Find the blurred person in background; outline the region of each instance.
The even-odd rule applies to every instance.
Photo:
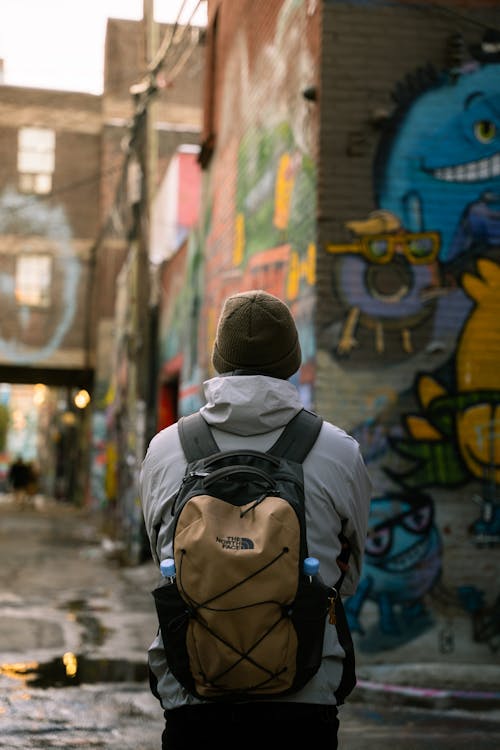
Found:
[[[23,460],[22,456],[17,456],[14,462],[10,465],[8,475],[8,484],[12,491],[15,503],[22,507],[28,503],[30,497],[33,493],[32,489],[36,482],[33,470],[31,466]]]

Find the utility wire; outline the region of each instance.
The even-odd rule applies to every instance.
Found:
[[[184,67],[186,63],[193,53],[196,46],[197,45],[193,44],[186,48],[183,54],[179,59],[177,63],[172,70],[167,80],[167,84],[171,84],[180,73]]]
[[[165,34],[153,60],[148,65],[148,71],[156,74],[163,64],[166,56],[173,42],[180,18],[186,4],[187,0],[183,0],[182,4],[178,12],[175,22]],[[199,1],[195,9],[200,5]]]
[[[187,0],[183,0],[174,23],[167,31],[153,60],[147,65],[147,73],[139,83],[132,86],[131,89],[132,94],[144,95],[146,99],[146,106],[149,99],[157,93],[158,86],[156,80],[156,76],[165,63],[168,54],[173,44],[181,15]],[[202,1],[198,0],[192,11],[186,24],[182,27],[183,31],[177,44],[181,43],[188,30],[192,30],[191,22]],[[169,81],[174,80],[169,77]]]

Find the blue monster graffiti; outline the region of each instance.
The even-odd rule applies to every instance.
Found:
[[[336,255],[333,282],[334,294],[347,313],[340,332],[336,327],[332,352],[338,357],[354,356],[362,362],[362,348],[373,347],[371,335],[377,352],[394,361],[420,351],[442,351],[451,346],[471,306],[456,283],[460,275],[477,256],[497,256],[500,252],[500,61],[498,41],[492,46],[486,37],[481,47],[470,47],[474,58],[462,59],[459,66],[440,71],[430,65],[408,74],[392,94],[396,107],[384,126],[376,152],[373,167],[374,210],[367,217],[346,222],[345,227],[353,234],[350,242],[327,244],[326,250]]]
[[[412,232],[437,231],[440,235],[439,261],[446,265],[475,246],[481,251],[500,242],[500,63],[469,62],[458,71],[440,73],[429,67],[407,77],[394,94],[397,107],[380,142],[374,166],[375,193],[377,205],[397,216],[405,229]]]
[[[378,636],[382,633],[388,636],[387,647],[412,639],[431,624],[423,600],[440,578],[442,566],[442,543],[434,518],[432,499],[424,494],[402,494],[394,493],[372,499],[368,534],[365,547],[364,574],[357,592],[346,601],[346,614],[352,631],[365,635],[359,616],[364,603],[368,600],[375,602],[379,611]],[[378,642],[376,648],[380,648],[380,638]]]

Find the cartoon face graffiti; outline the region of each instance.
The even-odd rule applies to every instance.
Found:
[[[377,604],[379,615],[377,633],[383,633],[396,640],[402,636],[411,638],[429,626],[430,621],[422,598],[429,593],[441,575],[441,563],[442,546],[440,536],[434,522],[432,501],[427,495],[417,494],[390,494],[372,499],[371,509],[363,568],[364,574],[356,593],[346,601],[346,613],[351,631],[366,634],[359,619],[364,602],[369,599]]]
[[[346,225],[358,238],[346,245],[328,245],[326,250],[337,256],[336,260],[334,284],[336,297],[350,310],[339,339],[337,350],[338,355],[348,355],[356,345],[355,332],[358,323],[374,332],[376,351],[382,353],[385,349],[385,335],[394,330],[400,335],[402,350],[408,353],[413,351],[412,333],[429,319],[435,308],[435,296],[432,292],[440,286],[437,260],[440,244],[439,234],[435,232],[417,233],[406,232],[400,226],[397,218],[388,212],[374,211],[366,220],[350,221]],[[381,231],[386,224],[391,231]]]
[[[441,236],[440,262],[447,263],[468,249],[471,243],[470,233],[474,222],[481,215],[481,242],[494,245],[500,236],[500,218],[497,208],[500,192],[500,64],[470,64],[454,77],[444,74],[408,76],[407,85],[400,85],[400,107],[395,112],[379,145],[374,171],[377,206],[395,214],[407,230],[417,232],[428,230],[438,231]],[[408,105],[409,96],[415,97]]]
[[[393,604],[415,601],[422,598],[432,587],[439,576],[441,569],[441,543],[439,534],[434,522],[432,501],[426,495],[409,496],[392,496],[380,497],[372,499],[369,527],[365,549],[364,571],[366,575],[373,579],[370,597],[376,599],[381,595],[388,597]]]

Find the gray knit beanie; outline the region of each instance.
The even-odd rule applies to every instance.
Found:
[[[262,290],[253,290],[229,296],[226,300],[219,319],[212,357],[214,368],[219,374],[239,370],[263,373],[278,378],[287,379],[300,368],[301,360],[301,351],[297,330],[290,310],[280,299]]]

